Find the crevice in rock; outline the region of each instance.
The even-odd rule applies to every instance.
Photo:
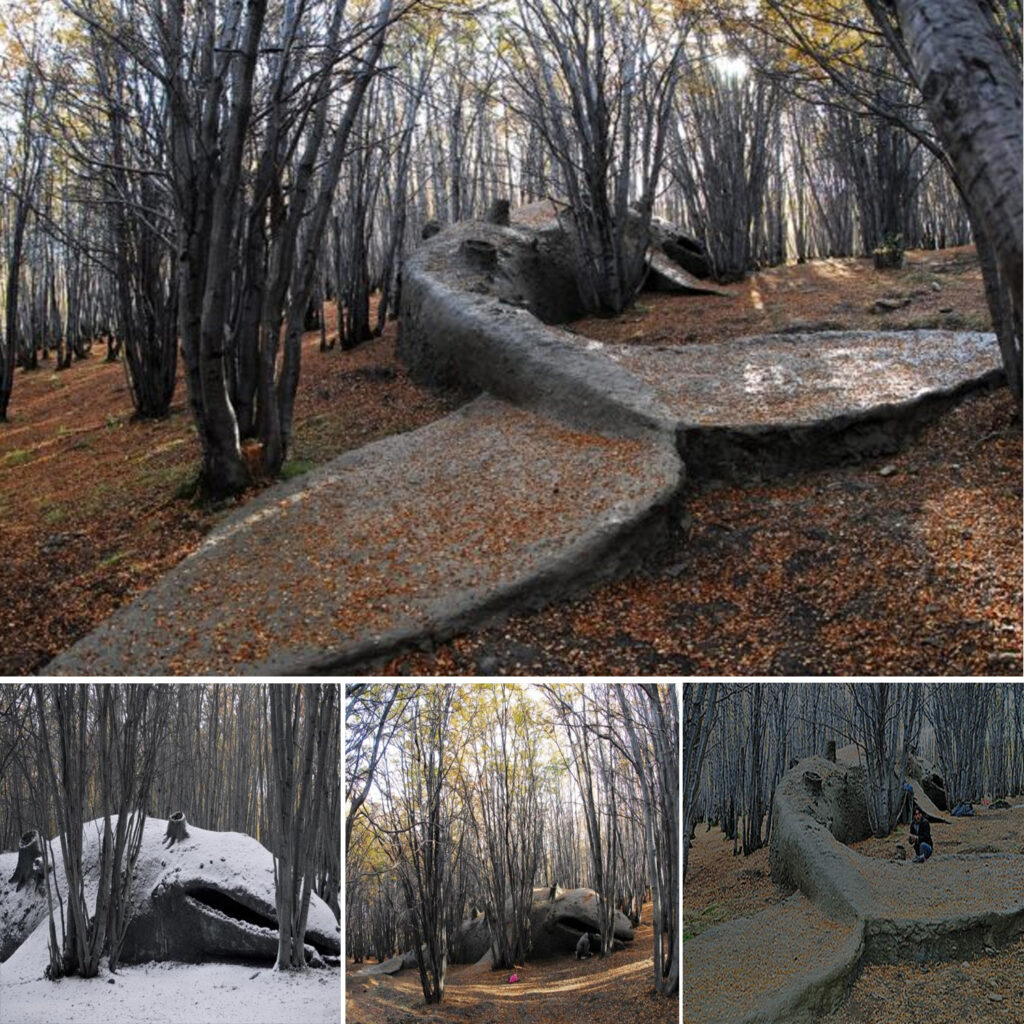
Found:
[[[276,920],[236,900],[222,890],[209,887],[197,887],[188,889],[187,895],[199,903],[204,905],[229,917],[257,926],[278,931],[278,926]]]

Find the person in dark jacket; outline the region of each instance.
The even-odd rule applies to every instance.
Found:
[[[591,957],[590,946],[590,938],[588,933],[584,933],[580,938],[576,947],[576,959],[583,959]]]
[[[910,827],[910,841],[919,855],[913,859],[915,863],[921,863],[931,856],[934,847],[929,822],[925,818],[920,807],[914,807],[913,822]]]

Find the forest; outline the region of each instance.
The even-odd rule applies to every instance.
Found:
[[[736,1019],[741,1011],[720,993],[741,978],[723,952],[729,929],[741,926],[747,934],[777,933],[765,954],[765,983],[746,988],[745,1006],[766,1005],[772,982],[783,985],[786,1000],[815,1004],[820,1019],[845,1024],[878,1013],[920,1013],[938,1021],[1011,1020],[1021,989],[1019,924],[1024,906],[1024,687],[1020,683],[862,683],[840,684],[684,683],[684,947],[686,1020]],[[811,979],[809,964],[835,971],[841,981],[830,990]],[[775,958],[789,962],[783,983]]]
[[[346,1014],[358,1020],[386,1020],[395,1006],[444,1007],[445,1019],[574,1021],[581,1004],[594,1019],[676,1020],[681,946],[678,915],[678,696],[674,684],[438,684],[348,684],[346,714]]]
[[[583,258],[583,289],[591,310],[618,313],[635,293],[638,260],[656,210],[700,239],[716,281],[736,280],[753,268],[799,260],[976,243],[1010,387],[1020,397],[1020,7],[1014,0],[981,5],[959,0],[927,13],[925,2],[757,2],[738,16],[714,3],[517,0],[485,5],[390,0],[152,4],[129,0],[34,0],[7,9],[0,26],[3,50],[0,230],[6,263],[0,360],[0,421],[17,410],[15,369],[72,368],[97,343],[124,365],[134,415],[164,417],[174,397],[180,348],[189,405],[202,450],[202,483],[212,494],[242,491],[256,471],[277,477],[289,455],[305,328],[319,329],[322,349],[363,343],[398,310],[402,259],[427,225],[481,217],[495,202],[564,197]],[[963,67],[990,67],[984,82],[949,72],[964,54]],[[627,239],[623,224],[630,205],[641,211],[640,235]],[[957,103],[933,103],[934,92],[963,90]],[[323,303],[337,307],[328,337]],[[987,88],[983,110],[969,96]]]
[[[28,0],[0,9],[0,544],[13,555],[0,580],[0,669],[9,674],[124,676],[341,671],[455,675],[998,676],[1021,668],[1021,29],[1020,0],[750,0],[174,0]],[[615,576],[631,581],[568,609],[562,602]],[[513,625],[477,637],[496,607]],[[893,615],[908,587],[921,598],[905,616]]]
[[[0,913],[0,954],[4,1011],[27,1021],[51,1021],[102,1012],[105,1020],[178,1020],[185,992],[188,1019],[280,1022],[294,1020],[337,1021],[340,1011],[340,691],[335,685],[7,684],[0,688],[0,848]],[[93,979],[79,988],[56,984],[63,978]]]

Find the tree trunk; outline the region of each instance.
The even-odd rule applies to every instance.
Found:
[[[1024,177],[1022,165],[1021,74],[1000,34],[1000,28],[986,6],[971,0],[947,0],[941,4],[925,0],[895,0],[899,24],[916,71],[928,114],[938,137],[997,256],[1000,276],[1010,291],[1019,351],[1022,302],[1024,207]],[[1019,376],[1013,383],[1020,403]],[[992,309],[993,319],[998,322],[998,310]]]

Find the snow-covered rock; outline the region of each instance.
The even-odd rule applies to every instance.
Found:
[[[254,838],[240,833],[210,831],[188,825],[189,837],[166,849],[163,844],[167,820],[151,818],[146,821],[141,850],[134,870],[131,897],[133,911],[120,958],[125,964],[152,960],[193,962],[222,959],[273,959],[278,949],[273,862],[272,854]],[[20,973],[21,965],[35,976],[46,962],[47,896],[28,885],[19,892],[7,881],[16,863],[16,854],[1,854],[0,867],[0,960],[4,960],[4,981]],[[333,956],[340,955],[340,927],[328,905],[314,894],[311,898],[306,933],[309,957],[316,951]],[[99,818],[83,826],[83,856],[87,907],[94,908],[104,819]],[[58,839],[52,842],[55,863],[51,880],[66,903],[67,883]]]

